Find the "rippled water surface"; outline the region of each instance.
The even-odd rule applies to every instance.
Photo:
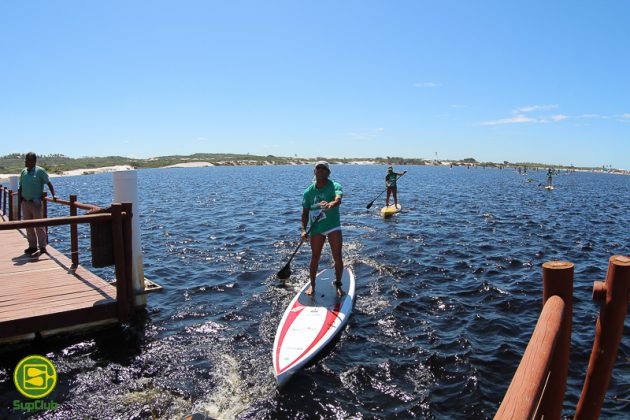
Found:
[[[338,342],[317,362],[296,375],[285,391],[277,392],[272,371],[271,351],[275,330],[284,309],[307,276],[309,248],[305,245],[292,264],[294,274],[284,287],[275,278],[299,240],[301,194],[313,175],[311,167],[222,167],[139,171],[140,217],[146,277],[161,284],[165,290],[149,295],[148,307],[130,324],[81,337],[58,337],[4,351],[0,367],[0,417],[18,416],[7,408],[18,396],[12,384],[13,367],[21,357],[35,352],[51,358],[59,371],[59,382],[51,397],[61,405],[43,418],[179,418],[192,411],[217,418],[492,418],[509,384],[540,313],[542,296],[541,263],[557,259],[575,262],[574,307],[572,351],[565,415],[573,415],[586,370],[599,309],[591,300],[592,281],[604,279],[609,256],[630,253],[630,176],[585,173],[565,174],[554,178],[555,191],[546,191],[538,184],[545,179],[542,171],[523,176],[507,170],[428,167],[406,167],[409,172],[399,183],[399,197],[404,212],[389,220],[379,218],[380,198],[369,211],[365,206],[383,189],[384,166],[333,166],[333,178],[344,185],[342,212],[345,264],[352,266],[357,277],[357,306]],[[630,321],[626,320],[624,335],[601,417],[625,417],[630,411]],[[59,196],[77,193],[80,202],[107,205],[112,201],[111,174],[54,178]],[[67,253],[70,245],[66,226],[50,229],[52,245]],[[80,228],[82,263],[89,267],[89,230]],[[67,213],[67,207],[50,205],[50,216]],[[99,275],[113,280],[112,269],[98,269]],[[333,263],[326,248],[321,267]]]

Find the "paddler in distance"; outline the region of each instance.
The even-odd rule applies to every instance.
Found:
[[[397,178],[408,172],[406,171],[401,173],[397,173],[393,171],[393,167],[389,166],[387,169],[387,174],[385,178],[386,186],[387,189],[386,206],[389,207],[390,199],[390,195],[394,194],[393,195],[394,201],[394,207],[397,207],[397,183],[396,185]]]
[[[339,208],[343,194],[342,186],[337,182],[329,179],[330,171],[329,164],[324,161],[320,161],[315,164],[314,172],[315,178],[313,183],[304,191],[302,204],[301,231],[302,239],[307,239],[307,225],[311,222],[310,241],[312,254],[309,273],[311,286],[305,294],[312,296],[315,290],[315,280],[323,246],[327,236],[334,262],[336,280],[335,284],[337,296],[342,296],[341,281],[343,272],[342,249],[342,237]]]
[[[552,178],[554,174],[554,171],[550,168],[548,168],[547,173],[547,188],[551,188],[552,186]]]

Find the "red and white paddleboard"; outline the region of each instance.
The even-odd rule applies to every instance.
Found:
[[[342,329],[347,322],[352,310],[355,293],[355,277],[351,269],[345,267],[342,279],[342,289],[344,293],[341,297],[337,297],[334,284],[335,278],[334,269],[325,269],[316,276],[315,293],[311,296],[306,295],[310,281],[305,284],[288,306],[277,328],[273,349],[273,363],[276,380],[279,388],[287,383],[291,376],[322,350]]]

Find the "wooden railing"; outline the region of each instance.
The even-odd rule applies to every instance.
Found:
[[[116,297],[118,305],[118,317],[122,322],[127,321],[134,308],[134,292],[132,286],[132,230],[131,226],[132,208],[130,203],[116,204],[111,205],[111,213],[92,214],[63,217],[35,219],[23,221],[18,220],[0,223],[0,231],[6,230],[67,225],[71,225],[71,232],[76,232],[76,225],[81,224],[111,222],[116,282]],[[83,206],[93,208],[97,207],[77,203],[74,199],[74,207]],[[72,198],[68,203],[73,202]],[[62,201],[57,198],[57,202]]]
[[[623,332],[628,303],[630,299],[630,257],[617,255],[610,258],[605,283],[599,281],[594,283],[593,294],[593,300],[602,304],[599,316],[596,323],[596,334],[590,358],[587,372],[581,396],[576,409],[575,419],[589,419],[598,418],[610,380],[619,345]]]
[[[53,199],[47,196],[46,191],[42,195],[42,218],[48,218],[48,202],[52,202],[70,207],[69,216],[77,216],[77,209],[87,210],[85,211],[102,210],[97,206],[89,204],[85,204],[77,201],[77,195],[70,195],[69,200],[60,199],[60,198]],[[8,221],[18,220],[22,220],[21,211],[21,200],[18,196],[17,212],[13,210],[13,201],[12,197],[16,197],[19,194],[6,187],[0,185],[0,208],[5,216],[8,216]],[[78,232],[76,224],[70,224],[71,259],[74,266],[79,264],[78,239]],[[17,218],[14,217],[14,213],[18,213]]]
[[[550,375],[550,369],[556,346],[561,333],[562,325],[564,318],[565,303],[559,296],[552,296],[545,304],[524,354],[495,418],[523,419],[540,418],[539,413],[545,390],[549,385]]]
[[[77,201],[77,195],[70,195],[69,200],[64,200],[59,198],[53,199],[47,196],[45,191],[43,194],[42,208],[43,218],[48,218],[48,202],[52,202],[63,205],[66,205],[70,207],[70,216],[77,216],[77,209],[81,209],[87,211],[102,210],[100,207],[93,205],[81,203]],[[78,239],[78,232],[77,225],[74,224],[70,226],[71,259],[74,266],[79,264]]]
[[[512,381],[496,414],[494,419],[557,419],[561,418],[568,368],[568,362],[570,347],[572,308],[573,264],[566,262],[548,262],[543,265],[543,298],[544,306],[534,331]],[[594,282],[593,300],[603,302],[596,326],[595,338],[583,390],[576,409],[575,419],[596,419],[599,415],[612,373],[619,343],[623,334],[624,322],[630,297],[630,258],[625,256],[612,256],[609,261],[606,283]]]
[[[11,220],[12,214],[12,207],[13,201],[9,198],[17,194],[12,192],[12,190],[4,186],[0,186],[0,211],[4,216],[8,215],[10,221]]]

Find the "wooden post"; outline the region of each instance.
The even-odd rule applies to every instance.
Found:
[[[112,229],[115,266],[118,309],[118,315],[121,322],[127,321],[129,316],[127,303],[128,299],[127,292],[127,281],[126,274],[127,270],[125,266],[124,246],[122,220],[121,212],[123,207],[118,202],[111,205],[112,215]]]
[[[129,302],[128,303],[129,312],[133,313],[135,302],[135,294],[132,282],[133,253],[132,234],[132,203],[122,203],[122,209],[125,213],[125,216],[122,221],[124,246],[126,277],[127,280],[126,285],[127,294]]]
[[[78,226],[75,224],[71,224],[70,227],[71,256],[72,266],[79,266],[78,240]],[[70,217],[77,216],[77,208],[75,204],[77,200],[77,195],[70,195],[69,202],[70,200]]]
[[[572,323],[572,305],[574,270],[574,263],[562,261],[550,261],[544,263],[542,267],[543,285],[543,305],[554,295],[559,296],[565,303],[563,321],[551,364],[548,382],[536,418],[557,419],[561,417],[567,380],[571,339]]]
[[[41,218],[45,218],[44,219],[48,217],[47,207],[47,192],[43,192],[42,195],[42,211]]]
[[[575,420],[598,418],[610,380],[619,345],[623,334],[625,315],[626,317],[630,288],[630,257],[626,256],[615,255],[610,258],[608,268],[605,285],[596,284],[594,290],[594,297],[602,296],[602,289],[605,289],[605,300],[602,305],[596,325],[596,333],[594,342],[582,393],[576,409]]]
[[[42,195],[42,213],[41,217],[45,219],[49,218],[48,217],[47,192],[43,192]],[[49,243],[48,230],[48,226],[45,226],[46,239],[46,243]]]
[[[565,303],[559,296],[551,296],[545,304],[542,310],[532,335],[508,389],[494,418],[496,420],[529,419],[540,419],[539,406],[545,392],[545,385],[552,368],[551,364],[555,353],[554,351],[562,333],[561,327],[563,322]]]
[[[18,203],[17,220],[22,220],[22,215],[21,208],[22,198],[19,193],[19,189],[18,192]]]
[[[12,190],[8,190],[8,219],[9,221],[13,220],[13,203]],[[5,197],[5,204],[6,202],[6,195]]]
[[[5,214],[4,205],[3,206],[5,194],[5,187],[0,185],[0,210],[2,210],[2,213]]]

